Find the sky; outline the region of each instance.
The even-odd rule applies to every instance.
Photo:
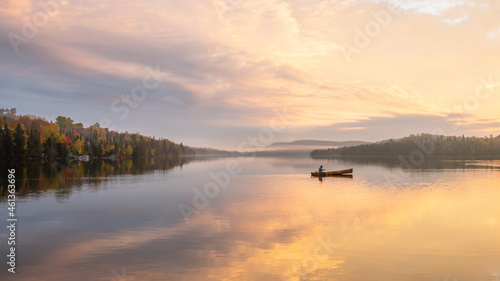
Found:
[[[261,0],[120,1],[68,0],[0,0],[0,108],[17,108],[18,114],[34,114],[53,121],[60,114],[88,126],[97,122],[110,129],[166,138],[192,146],[235,149],[252,139],[259,145],[303,139],[376,141],[419,133],[438,133],[446,135],[495,136],[500,134],[500,0],[421,0],[417,1],[373,0]]]

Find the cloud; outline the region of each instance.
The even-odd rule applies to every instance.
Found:
[[[3,2],[2,0],[2,4],[0,7],[0,15],[9,16],[11,17],[23,15],[32,11],[32,1],[28,0],[4,0]]]
[[[2,102],[27,114],[75,115],[84,122],[92,124],[104,118],[111,118],[120,129],[147,131],[154,135],[180,139],[185,132],[177,126],[191,126],[201,139],[215,137],[209,131],[213,127],[229,146],[242,140],[231,139],[231,131],[222,129],[241,126],[248,136],[256,129],[267,126],[275,108],[288,107],[289,132],[303,132],[307,126],[322,128],[341,123],[357,122],[395,115],[443,116],[475,92],[479,76],[500,75],[491,58],[499,57],[500,43],[497,0],[454,1],[448,0],[420,2],[404,1],[398,2],[405,12],[391,15],[389,24],[348,62],[341,49],[341,42],[354,44],[358,30],[365,32],[366,26],[377,21],[374,15],[387,9],[387,1],[250,1],[242,0],[216,9],[211,1],[149,1],[147,7],[139,2],[106,2],[73,0],[62,5],[26,44],[21,44],[16,55],[6,35],[0,39]],[[111,109],[111,103],[141,83],[147,68],[157,66],[169,76],[129,115],[135,119],[120,120]],[[41,9],[31,1],[4,1],[0,30],[2,34],[15,33],[21,35],[24,25],[23,18],[30,19]],[[474,118],[495,117],[497,97],[493,95],[474,113]],[[366,138],[378,138],[378,132],[363,130],[365,124],[352,124],[350,132],[366,132]]]
[[[308,132],[310,135],[320,136],[324,139],[339,140],[353,139],[368,140],[382,140],[392,138],[399,138],[418,133],[424,133],[448,135],[477,135],[491,129],[500,127],[500,120],[496,118],[477,119],[471,114],[452,114],[441,116],[435,115],[413,114],[395,114],[393,113],[388,116],[372,117],[366,119],[350,122],[343,122],[328,126],[313,129]]]

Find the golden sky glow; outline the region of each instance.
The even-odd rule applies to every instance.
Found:
[[[34,1],[1,1],[0,9],[2,38],[0,44],[2,87],[0,91],[2,107],[17,107],[20,113],[42,115],[49,119],[64,114],[89,125],[107,118],[117,130],[137,131],[197,145],[211,144],[222,147],[233,147],[268,124],[274,116],[273,109],[287,108],[288,128],[278,135],[276,141],[309,138],[336,140],[355,139],[371,141],[442,129],[448,134],[497,135],[499,126],[500,86],[500,2],[492,0],[389,1],[307,1],[247,0],[222,1],[53,1],[47,12]],[[165,73],[160,86],[152,90],[123,121],[111,106],[112,102],[133,89],[147,73],[145,69],[158,67]],[[35,24],[36,33],[25,26]],[[458,128],[453,126],[457,122],[463,124]]]

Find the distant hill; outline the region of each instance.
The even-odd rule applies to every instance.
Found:
[[[210,148],[192,148],[195,155],[200,156],[240,156],[242,155],[240,152],[236,151],[232,151],[222,150]]]
[[[370,144],[346,147],[323,149],[318,149],[311,152],[311,156],[316,157],[353,156],[387,156],[410,155],[414,154],[428,156],[432,155],[437,156],[483,156],[500,155],[500,136],[494,137],[493,136],[481,138],[482,137],[447,136],[424,134],[418,134],[399,139],[392,139]]]
[[[263,148],[257,150],[256,156],[277,156],[281,157],[290,156],[296,157],[301,156],[309,156],[311,152],[316,149],[336,148],[346,146],[360,145],[365,144],[369,144],[369,142],[359,141],[336,141],[314,140],[296,140],[298,141],[286,142],[276,142]]]
[[[296,140],[298,141],[286,142],[276,142],[268,146],[269,148],[271,147],[286,146],[314,146],[333,147],[354,146],[358,145],[369,144],[369,142],[361,141],[334,141],[314,140]]]

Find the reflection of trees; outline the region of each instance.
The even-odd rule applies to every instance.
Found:
[[[193,158],[174,157],[170,158],[150,158],[128,159],[115,161],[107,160],[98,160],[86,162],[72,161],[50,161],[46,160],[40,161],[30,161],[5,163],[0,161],[0,200],[5,202],[7,193],[7,169],[16,169],[16,190],[21,197],[46,191],[54,191],[57,198],[65,198],[69,196],[74,189],[79,189],[85,184],[95,185],[102,182],[109,180],[110,177],[122,175],[140,175],[148,172],[152,170],[160,170],[165,171],[189,162]]]

